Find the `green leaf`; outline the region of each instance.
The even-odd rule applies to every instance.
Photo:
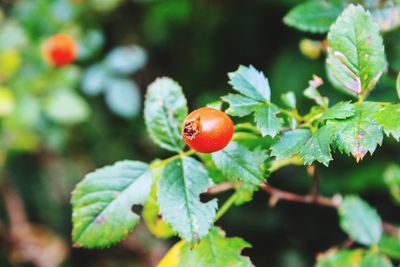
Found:
[[[255,117],[255,121],[257,126],[260,130],[263,137],[268,135],[269,136],[274,137],[279,133],[280,129],[282,126],[283,122],[281,118],[277,117],[277,115],[279,112],[279,108],[275,105],[271,103],[269,104],[265,104],[258,106],[256,110],[254,115]]]
[[[281,98],[285,105],[286,105],[292,109],[296,109],[296,96],[294,92],[292,91],[290,91],[281,95]]]
[[[352,239],[361,244],[366,246],[376,244],[379,242],[382,235],[382,223],[381,219],[376,210],[357,196],[349,196],[345,197],[338,210],[340,218],[340,225],[343,231],[345,231]]]
[[[400,260],[400,237],[395,237],[388,235],[383,235],[378,245],[379,247],[380,252],[394,259],[399,260]]]
[[[300,152],[302,149],[305,143],[311,136],[311,131],[308,129],[295,129],[295,130],[284,132],[280,140],[271,147],[271,155],[276,157],[276,160],[280,160],[288,158]]]
[[[240,238],[235,237],[233,238],[227,238],[222,230],[214,226],[210,231],[209,235],[203,239],[197,244],[193,246],[187,243],[181,249],[179,257],[180,257],[178,267],[201,267],[205,266],[222,267],[230,266],[234,267],[249,267],[253,265],[248,257],[240,255],[242,249],[250,247],[250,244]]]
[[[82,92],[89,96],[96,96],[103,92],[105,90],[108,80],[111,78],[107,70],[104,66],[100,64],[96,64],[88,68],[85,72],[82,78]]]
[[[164,77],[156,79],[153,83],[149,85],[145,100],[144,114],[146,126],[150,136],[155,142],[163,148],[168,150],[177,152],[183,148],[184,144],[181,135],[182,124],[188,112],[186,100],[182,92],[182,88],[176,82],[169,78]]]
[[[59,123],[68,125],[75,124],[83,122],[87,120],[90,114],[90,110],[88,105],[84,99],[73,91],[66,89],[58,89],[60,90],[53,91],[47,100],[45,111],[49,118]]]
[[[318,257],[317,262],[317,267],[360,267],[361,262],[363,254],[363,250],[359,249],[355,250],[349,250],[331,251]]]
[[[396,89],[399,99],[400,97],[400,71],[399,73],[396,80]]]
[[[228,73],[229,82],[235,90],[248,97],[261,102],[270,101],[270,88],[268,80],[261,71],[259,71],[252,66],[247,67],[240,65],[238,70],[234,72]]]
[[[397,105],[392,105],[386,106],[378,112],[375,114],[374,118],[377,123],[383,127],[383,129],[387,136],[391,135],[400,142],[400,104],[395,104]]]
[[[355,114],[355,108],[353,104],[349,101],[347,102],[340,102],[331,107],[322,115],[321,119],[329,120],[338,119],[343,119],[354,116]]]
[[[229,107],[226,111],[229,115],[242,117],[248,115],[254,111],[259,103],[259,102],[251,98],[238,94],[229,94],[223,97],[222,96],[222,100],[228,103],[229,103]]]
[[[334,131],[334,128],[328,125],[321,128],[308,139],[302,147],[300,151],[300,155],[304,162],[304,164],[312,164],[315,160],[327,166],[332,159],[330,151],[330,143],[331,143]]]
[[[213,223],[213,220],[216,212],[217,204],[217,200],[212,200],[206,203],[200,202],[200,194],[206,191],[211,184],[211,180],[207,171],[202,164],[190,157],[181,159],[177,159],[169,163],[164,169],[160,178],[158,188],[158,201],[163,218],[178,232],[179,236],[188,241],[196,241],[207,235],[208,232]]]
[[[329,77],[335,86],[347,93],[356,96],[364,95],[371,91],[382,74],[385,66],[385,56],[383,42],[382,38],[379,33],[379,27],[373,20],[369,12],[367,12],[359,5],[349,5],[332,26],[328,35],[328,49],[327,66]]]
[[[385,257],[381,256],[378,254],[370,252],[367,252],[364,256],[361,263],[360,267],[393,267],[392,262],[391,264],[390,260]]]
[[[139,216],[131,211],[132,205],[142,205],[146,200],[150,192],[152,177],[147,164],[136,161],[120,161],[111,166],[107,166],[88,174],[76,187],[72,194],[73,216],[72,214],[73,226],[72,238],[75,245],[89,248],[102,247],[106,247],[114,244],[126,237],[128,233],[139,221]]]
[[[329,98],[325,97],[322,96],[319,92],[317,88],[321,86],[323,83],[322,79],[319,77],[315,75],[314,75],[312,80],[309,81],[309,87],[304,90],[303,95],[308,98],[313,100],[320,106],[326,108],[329,106]]]
[[[265,177],[265,173],[263,171],[263,167],[252,152],[245,147],[234,142],[230,142],[230,144],[222,150],[219,151],[212,154],[212,158],[215,164],[227,178],[234,180],[237,179],[256,185],[263,181]]]
[[[304,3],[298,5],[289,12],[284,18],[284,22],[288,25],[302,31],[306,31],[314,33],[324,33],[328,31],[330,26],[336,19],[340,14],[342,10],[340,6],[332,1],[311,0]]]
[[[138,85],[131,80],[121,78],[117,79],[112,79],[108,82],[105,94],[105,99],[106,103],[112,112],[122,117],[127,118],[131,118],[138,114],[140,110],[141,104],[141,99]]]
[[[383,140],[383,133],[380,126],[375,122],[373,118],[376,112],[378,112],[381,108],[378,104],[370,102],[366,102],[356,105],[356,114],[352,117],[345,120],[339,120],[331,121],[334,125],[336,129],[335,142],[336,147],[341,151],[343,151],[348,154],[352,154],[356,159],[358,161],[362,159],[368,151],[372,154],[375,150],[378,144],[381,145]]]
[[[359,249],[352,250],[338,250],[340,251],[333,250],[323,255],[318,258],[317,267],[379,267],[392,267],[392,265],[388,259],[378,254],[372,252]]]
[[[386,169],[384,173],[384,178],[385,182],[389,188],[391,194],[393,198],[396,202],[400,204],[400,166],[397,164],[390,164]]]
[[[136,45],[130,45],[132,46],[119,47],[112,50],[107,56],[105,60],[105,63],[108,69],[118,74],[124,75],[128,75],[133,73],[142,68],[146,64],[147,60],[147,55],[144,49]]]

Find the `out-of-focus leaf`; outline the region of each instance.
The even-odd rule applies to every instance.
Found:
[[[322,115],[321,119],[329,120],[336,119],[343,119],[354,116],[355,112],[355,108],[353,104],[350,102],[340,102],[331,107]]]
[[[176,233],[172,229],[161,217],[159,211],[159,206],[157,202],[157,184],[154,184],[151,191],[150,195],[145,203],[142,215],[145,222],[150,231],[158,238],[167,238],[172,236]],[[160,178],[154,176],[159,174],[153,174],[154,179]]]
[[[123,1],[124,0],[89,0],[89,3],[91,7],[95,10],[99,12],[109,12],[111,11],[120,5]]]
[[[269,101],[271,93],[269,84],[268,80],[261,71],[259,71],[252,66],[247,67],[242,65],[234,72],[228,73],[229,82],[235,90],[244,95],[258,101],[262,102]]]
[[[395,104],[397,105],[393,105],[385,106],[385,107],[375,114],[374,118],[377,123],[383,127],[383,129],[387,136],[388,136],[392,135],[395,139],[400,140],[400,104]]]
[[[73,206],[73,231],[72,236],[75,246],[80,246],[89,248],[102,247],[106,247],[114,244],[127,236],[129,232],[139,222],[139,215],[133,213],[131,209],[133,205],[143,205],[151,191],[152,177],[148,164],[136,161],[122,161],[110,166],[104,167],[89,174],[78,184],[73,192],[71,202]]]
[[[379,254],[371,252],[367,252],[364,256],[361,263],[360,267],[393,267],[393,266],[389,259],[385,257],[379,255]]]
[[[265,174],[263,171],[263,167],[257,160],[255,156],[252,152],[245,147],[234,142],[230,142],[228,146],[221,150],[212,154],[212,158],[215,164],[228,179],[236,180],[236,179],[253,184],[253,185],[257,185],[265,179]]]
[[[391,163],[386,169],[384,173],[384,178],[385,182],[388,186],[391,194],[393,198],[396,202],[400,204],[400,166],[397,164]]]
[[[356,112],[354,116],[343,120],[337,120],[331,121],[336,128],[335,145],[338,150],[354,156],[357,161],[361,161],[368,151],[372,154],[375,150],[378,144],[381,145],[383,140],[383,132],[381,128],[374,120],[374,115],[382,108],[378,104],[371,102],[365,102],[356,106]]]
[[[3,24],[1,25],[0,36],[0,49],[2,50],[13,49],[17,49],[23,47],[28,42],[26,34],[24,30],[16,21],[12,20],[8,20]]]
[[[382,37],[380,35],[378,26],[373,20],[369,12],[367,12],[359,5],[349,5],[332,26],[328,35],[328,49],[327,66],[329,77],[332,81],[334,85],[345,92],[354,96],[366,95],[370,91],[371,91],[382,74],[385,66],[385,56]]]
[[[281,95],[281,98],[284,103],[284,104],[293,109],[297,108],[296,107],[296,96],[294,92],[292,91],[290,91]]]
[[[4,87],[0,87],[0,117],[3,117],[9,115],[15,108],[15,97],[13,93],[10,89]]]
[[[288,25],[300,30],[315,33],[324,33],[328,31],[330,26],[336,19],[340,14],[342,10],[341,5],[337,4],[336,1],[326,0],[328,1],[314,0],[310,0],[298,5],[289,12],[284,18],[284,22]]]
[[[140,96],[139,89],[135,82],[127,79],[112,79],[107,83],[107,87],[105,93],[105,100],[110,110],[121,117],[130,118],[136,115],[140,110],[140,105],[141,101]]]
[[[317,263],[316,267],[340,267],[344,266],[349,267],[360,267],[361,262],[363,254],[363,250],[359,249],[355,250],[349,250],[331,251],[318,257]]]
[[[323,84],[323,80],[319,77],[315,75],[313,75],[313,79],[309,81],[309,87],[304,90],[303,95],[308,98],[313,100],[320,106],[327,108],[329,104],[329,98],[325,97],[322,96],[319,92],[317,88],[321,86]]]
[[[282,126],[283,122],[283,120],[276,115],[279,113],[279,108],[275,105],[271,103],[267,103],[269,104],[264,104],[257,107],[254,115],[256,124],[259,129],[260,129],[262,137],[267,136],[275,137],[279,132]]]
[[[376,210],[357,196],[349,196],[345,197],[338,210],[340,218],[340,225],[343,231],[345,231],[352,239],[361,244],[366,246],[376,244],[380,241],[382,234],[382,223],[381,219]]]
[[[400,71],[398,75],[397,74],[396,84],[396,88],[399,99],[400,97]]]
[[[379,26],[381,31],[385,32],[390,31],[397,28],[400,24],[400,3],[394,3],[394,1],[388,1],[381,6],[382,7],[374,8],[371,11],[371,12],[373,19],[377,22]]]
[[[78,52],[78,59],[81,60],[88,60],[99,52],[104,43],[104,38],[103,34],[100,30],[92,29],[84,33],[84,36],[79,40],[78,47],[79,45]]]
[[[104,66],[100,64],[96,64],[87,69],[83,76],[82,81],[82,87],[81,85],[82,90],[86,95],[93,96],[99,95],[100,93],[104,91],[110,78],[111,78],[107,70]]]
[[[223,267],[228,266],[247,267],[254,266],[248,257],[240,255],[241,250],[251,245],[239,237],[230,238],[226,237],[224,232],[220,229],[214,226],[210,231],[208,235],[192,248],[191,244],[187,243],[181,248],[179,256],[179,267],[199,267],[206,266]]]
[[[353,250],[333,250],[323,255],[318,258],[317,267],[370,267],[391,267],[393,266],[387,258],[375,253],[359,249]]]
[[[74,124],[79,123],[85,121],[89,117],[90,111],[89,107],[85,100],[78,95],[74,92],[70,90],[65,89],[61,89],[53,92],[49,97],[46,104],[45,109],[47,115],[53,120],[59,123],[64,124]]]
[[[186,243],[186,242],[182,240],[178,242],[167,252],[167,253],[161,260],[157,265],[157,267],[178,267],[179,262],[182,248]]]
[[[383,235],[378,245],[379,247],[380,252],[390,257],[395,259],[400,260],[400,236],[396,237],[388,235]]]
[[[159,145],[163,148],[172,151],[178,152],[184,145],[181,135],[181,130],[182,124],[188,112],[185,96],[183,94],[181,86],[170,78],[165,77],[163,78],[159,78],[149,85],[145,99],[144,114],[146,126],[151,138]]]
[[[11,49],[0,53],[0,81],[4,81],[8,79],[14,75],[20,67],[21,63],[21,59],[20,55],[17,50]]]
[[[126,75],[131,74],[142,68],[146,64],[147,60],[147,54],[144,49],[136,45],[130,45],[132,46],[120,47],[116,48],[109,53],[105,59],[105,63],[108,69],[118,74]]]
[[[190,157],[185,157],[173,161],[167,164],[164,169],[160,178],[158,186],[158,202],[162,216],[178,233],[180,237],[188,241],[197,241],[207,235],[212,225],[216,213],[217,203],[216,199],[210,201],[206,203],[200,202],[200,194],[206,191],[208,187],[212,184],[207,171],[201,163]]]

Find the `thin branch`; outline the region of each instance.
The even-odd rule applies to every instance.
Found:
[[[207,191],[208,194],[215,195],[220,193],[223,192],[233,189],[233,185],[232,182],[224,182],[222,183],[221,183],[209,188]]]
[[[316,167],[314,164],[312,165],[307,166],[307,171],[312,178],[312,183],[309,195],[313,197],[314,199],[318,198],[320,187],[320,177],[317,172]]]
[[[383,222],[382,225],[384,231],[388,234],[396,237],[399,236],[400,236],[400,228],[394,225],[387,222]]]
[[[318,195],[314,196],[309,194],[307,195],[303,195],[292,193],[275,188],[267,184],[261,184],[261,189],[266,192],[269,193],[274,200],[275,203],[280,200],[309,204],[315,204],[319,205],[333,208],[337,208],[341,201],[340,197],[329,198]]]

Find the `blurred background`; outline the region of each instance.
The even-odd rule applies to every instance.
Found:
[[[280,103],[280,95],[288,90],[296,93],[301,114],[307,112],[312,103],[301,96],[313,73],[325,79],[324,55],[312,47],[304,38],[322,41],[324,36],[301,33],[284,25],[282,19],[289,9],[302,1],[298,0],[73,0],[0,0],[0,7],[0,226],[0,266],[76,266],[95,267],[154,266],[176,239],[161,240],[154,237],[142,222],[122,244],[101,250],[89,250],[70,247],[71,218],[70,193],[83,176],[96,168],[124,159],[134,159],[148,161],[169,156],[168,152],[162,151],[151,141],[145,130],[142,114],[142,104],[147,85],[157,77],[168,76],[178,81],[183,87],[191,109],[205,105],[230,92],[226,73],[235,70],[239,64],[251,64],[264,71],[271,84],[273,101]],[[231,236],[241,236],[254,247],[244,251],[256,266],[276,266],[295,267],[312,266],[317,254],[345,240],[347,236],[339,229],[336,211],[325,208],[282,202],[272,209],[268,208],[268,197],[262,193],[256,193],[254,201],[231,209],[218,223]],[[385,139],[383,146],[376,151],[372,160],[370,156],[356,166],[354,159],[336,153],[329,169],[319,165],[318,170],[322,177],[322,192],[328,196],[336,193],[359,194],[371,203],[387,221],[400,222],[399,208],[390,197],[384,178],[388,165],[400,161],[400,145],[390,139]],[[41,56],[41,44],[50,36],[60,32],[69,34],[79,43],[78,57],[74,64],[58,68],[50,67]],[[273,174],[269,180],[273,186],[305,194],[311,181],[303,167],[287,167]],[[396,30],[384,35],[388,60],[394,71],[400,69],[400,31]],[[396,101],[395,79],[386,74],[373,93],[372,98],[384,101]],[[338,93],[326,82],[320,91],[331,98],[331,103],[349,98]]]

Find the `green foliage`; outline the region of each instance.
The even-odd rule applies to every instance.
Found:
[[[389,188],[391,195],[396,202],[400,204],[400,166],[397,164],[391,163],[386,169],[384,173],[384,178],[385,182]]]
[[[240,254],[242,249],[251,246],[240,238],[226,238],[224,232],[213,225],[232,207],[251,200],[258,189],[271,195],[269,203],[273,207],[279,200],[316,204],[336,209],[339,215],[341,229],[357,244],[346,248],[334,247],[318,257],[317,267],[338,266],[360,267],[393,266],[388,257],[398,259],[398,226],[385,223],[376,210],[357,196],[323,196],[319,194],[318,163],[328,166],[333,159],[331,149],[354,156],[358,163],[368,152],[372,154],[383,141],[384,134],[400,139],[399,117],[399,103],[373,101],[381,95],[373,95],[369,101],[365,101],[387,67],[380,30],[392,29],[398,23],[385,21],[384,9],[395,7],[369,1],[360,6],[359,1],[313,0],[299,4],[283,19],[286,23],[299,29],[316,33],[328,32],[327,73],[333,84],[344,92],[357,97],[357,102],[329,97],[333,93],[327,90],[321,95],[318,88],[323,85],[323,80],[315,75],[302,95],[316,103],[307,110],[302,99],[296,99],[297,91],[280,94],[285,108],[271,101],[271,90],[267,77],[253,66],[240,66],[236,71],[228,73],[229,83],[234,91],[207,105],[237,117],[233,140],[222,150],[207,155],[186,149],[181,134],[183,122],[188,113],[187,102],[180,85],[169,77],[158,78],[148,86],[144,106],[144,119],[149,136],[160,147],[173,153],[169,158],[154,161],[149,165],[136,162],[122,162],[89,174],[76,188],[73,194],[73,239],[78,246],[93,247],[108,246],[124,238],[137,222],[140,216],[131,211],[132,205],[144,205],[143,215],[146,225],[155,236],[163,239],[177,234],[181,239],[167,254],[158,266],[252,266],[251,261]],[[115,113],[128,118],[138,113],[139,100],[138,88],[126,78],[144,66],[147,56],[140,47],[120,47],[110,52],[101,63],[95,63],[85,72],[82,84],[84,93],[94,96],[104,92],[106,102]],[[310,194],[302,195],[275,188],[266,181],[270,174],[288,165],[313,165],[306,167],[307,173],[314,178]],[[192,5],[178,1],[153,4],[149,13],[159,10],[169,13],[168,7],[179,6],[182,12],[175,21],[188,19]],[[390,165],[385,174],[385,182],[396,201],[399,197],[398,165]],[[153,22],[147,21],[144,26],[165,31],[151,40],[163,39],[170,26],[167,18],[153,15],[157,20]],[[11,95],[4,90],[4,115],[14,108]],[[218,209],[216,193],[235,190]],[[319,56],[326,46],[323,41],[314,41]],[[384,77],[382,89],[393,85],[393,78]],[[2,71],[9,76],[19,68],[11,67]],[[291,79],[294,74],[286,70],[284,78]],[[365,180],[349,181],[345,183],[363,184]]]
[[[192,158],[177,159],[172,161],[165,166],[160,178],[158,186],[158,202],[160,206],[160,210],[163,217],[182,238],[188,241],[196,241],[206,236],[213,223],[213,220],[217,206],[217,201],[213,200],[206,203],[201,203],[199,195],[205,191],[211,184],[208,172],[201,163]]]
[[[359,243],[364,245],[368,245],[377,244],[381,238],[382,234],[382,224],[381,219],[377,213],[376,210],[371,207],[365,202],[358,197],[354,196],[349,196],[344,198],[343,202],[340,206],[338,211],[340,216],[340,226],[351,238]]]
[[[136,161],[121,161],[111,166],[107,166],[85,176],[85,179],[78,184],[73,192],[71,202],[73,206],[73,231],[72,236],[75,246],[91,248],[98,247],[107,247],[121,240],[128,235],[129,231],[139,222],[139,215],[132,212],[130,208],[134,205],[143,205],[149,195],[152,181],[151,173],[147,164]]]
[[[345,119],[351,117],[355,115],[355,107],[352,103],[348,102],[340,102],[330,108],[322,115],[321,119],[329,120],[340,119]]]
[[[338,1],[330,0],[325,1],[319,0],[309,0],[297,6],[291,10],[284,18],[284,22],[288,25],[296,28],[303,31],[308,31],[314,33],[324,33],[328,31],[331,24],[335,21],[337,17],[342,11],[341,6]]]
[[[265,172],[263,166],[263,162],[260,163],[252,152],[245,147],[234,142],[231,142],[228,146],[221,150],[212,154],[212,158],[215,164],[220,170],[224,176],[229,177],[229,179],[235,179],[243,181],[254,185],[258,185],[262,181],[265,179]]]
[[[369,152],[372,154],[375,150],[378,144],[381,145],[383,138],[383,133],[381,128],[374,120],[374,115],[380,110],[381,106],[378,104],[371,102],[365,102],[361,104],[357,104],[355,108],[356,114],[352,117],[345,120],[334,120],[329,122],[336,128],[336,134],[334,138],[335,144],[339,150],[348,154],[352,154],[356,159],[358,161],[362,159]]]
[[[375,253],[371,252],[364,251],[360,249],[356,250],[350,250],[334,251],[325,255],[318,260],[317,267],[339,267],[343,266],[352,267],[391,267],[393,266],[388,259]]]
[[[52,92],[49,96],[45,111],[48,116],[56,122],[64,124],[74,124],[85,121],[88,117],[90,112],[89,107],[85,101],[81,98],[74,92],[70,90],[65,90],[61,89]]]
[[[163,148],[172,151],[178,152],[183,148],[184,144],[180,134],[183,121],[188,112],[186,104],[186,100],[182,92],[182,88],[174,81],[168,78],[159,78],[148,87],[148,91],[146,95],[144,111],[145,120],[147,129],[152,139]]]
[[[276,157],[277,160],[288,158],[300,152],[303,147],[305,143],[311,136],[311,131],[307,129],[296,129],[286,132],[284,132],[280,140],[275,144],[271,148],[271,155]]]
[[[235,90],[244,95],[257,101],[261,102],[270,101],[271,94],[268,80],[266,78],[263,73],[257,70],[251,65],[249,67],[239,66],[238,70],[234,72],[229,73],[228,76],[230,81],[229,82]]]
[[[384,131],[388,137],[391,135],[398,140],[400,140],[400,126],[398,122],[400,119],[400,104],[395,104],[397,105],[390,105],[386,106],[376,113],[374,118],[378,124],[382,126]]]
[[[390,257],[395,259],[400,260],[400,237],[396,237],[388,235],[383,235],[378,245],[379,245],[379,251],[384,254]]]
[[[229,82],[235,90],[243,95],[232,94],[222,97],[223,100],[229,103],[230,107],[227,111],[228,114],[239,117],[248,115],[254,112],[254,116],[257,127],[260,129],[262,136],[268,136],[275,137],[278,133],[283,123],[282,119],[276,116],[280,112],[278,107],[270,102],[271,93],[268,81],[262,72],[258,71],[251,64],[250,67],[240,66],[236,72],[232,72],[228,74],[230,80]]]
[[[361,6],[350,5],[340,16],[330,30],[328,36],[328,48],[327,67],[330,78],[334,85],[345,92],[358,97],[364,97],[371,91],[382,74],[385,66],[385,57],[383,43],[378,26],[373,20],[370,14],[364,10]]]
[[[187,243],[181,248],[178,266],[187,267],[216,266],[215,267],[233,266],[240,267],[248,267],[253,265],[249,259],[240,255],[240,251],[245,248],[251,245],[238,237],[232,238],[225,237],[225,233],[220,229],[214,226],[210,231],[209,235],[193,247],[191,244]]]

